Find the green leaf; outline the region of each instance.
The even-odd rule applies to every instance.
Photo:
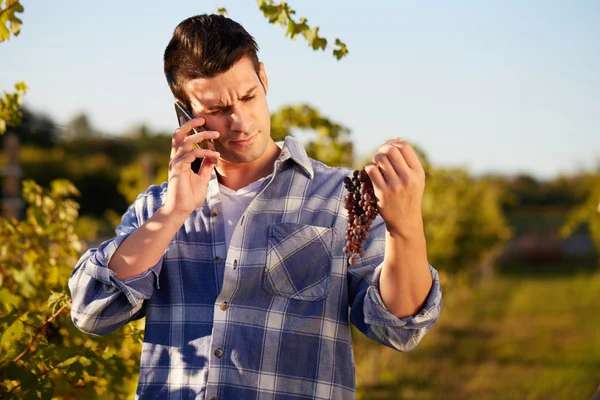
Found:
[[[318,36],[319,26],[314,28],[303,31],[303,36],[307,39],[313,50],[318,50],[320,49],[325,50],[328,41],[324,38]]]
[[[50,307],[53,314],[64,305],[68,305],[70,297],[66,290],[61,291],[52,291],[48,299],[48,307]]]
[[[70,366],[74,364],[79,360],[80,356],[78,355],[69,358],[63,361],[56,366],[56,368],[65,368]]]
[[[10,36],[10,32],[3,23],[1,24],[0,25],[0,42],[1,42],[9,38]]]
[[[10,39],[10,33],[16,36],[20,33],[20,29],[22,22],[15,14],[18,13],[22,13],[24,10],[23,6],[17,1],[13,2],[7,3],[7,8],[0,10],[0,42]],[[10,30],[5,26],[9,22]]]
[[[4,97],[0,97],[0,134],[3,134],[6,130],[8,126],[18,126],[21,122],[22,114],[19,107],[22,103],[22,97],[28,88],[24,82],[20,81],[15,84],[15,93],[8,93],[4,92]],[[0,21],[0,37],[4,26]]]
[[[228,12],[226,8],[222,7],[217,9],[217,13],[220,15],[228,15]]]
[[[19,314],[18,310],[15,308],[10,306],[10,304],[4,303],[8,308],[8,312],[7,312],[0,314],[0,327],[4,326],[8,326],[12,324],[17,318]],[[0,295],[1,294],[5,292],[0,291]],[[2,300],[2,297],[0,297],[0,300]]]
[[[73,195],[78,195],[79,197],[80,193],[77,189],[69,180],[63,179],[56,179],[51,182],[51,189],[50,196],[54,198],[59,197],[67,197]]]
[[[107,346],[104,351],[102,357],[107,360],[113,357],[116,353],[116,349],[112,346]]]
[[[348,50],[346,44],[345,44],[339,40],[341,39],[336,39],[335,44],[339,47],[338,49],[334,49],[333,53],[335,57],[339,60],[348,54]]]
[[[20,33],[20,29],[22,22],[19,18],[14,17],[10,22],[10,28],[14,35],[16,36]]]
[[[285,1],[275,5],[272,0],[257,0],[259,8],[271,24],[280,25],[285,28],[285,36],[289,36],[293,42],[298,34],[302,34],[307,41],[310,47],[314,50],[325,50],[327,46],[328,40],[318,35],[319,27],[311,28],[307,23],[307,19],[302,17],[298,23],[294,18],[295,10],[291,9]],[[336,44],[339,47],[333,51],[333,55],[339,60],[348,54],[348,50],[345,44],[336,38]]]
[[[24,81],[18,81],[14,86],[14,87],[18,94],[24,95],[28,89],[28,87]]]
[[[89,367],[92,363],[91,360],[85,357],[81,356],[79,356],[79,361],[81,365],[85,367]]]
[[[4,331],[0,337],[0,344],[8,342],[16,343],[21,342],[25,338],[26,332],[24,324],[19,320],[15,319],[9,327]]]

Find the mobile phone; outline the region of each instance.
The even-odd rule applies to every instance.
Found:
[[[175,101],[175,108],[179,126],[182,126],[181,122],[180,117],[184,117],[186,121],[194,119],[194,117],[191,112],[184,107],[181,103]],[[194,145],[199,148],[207,150],[215,151],[214,143],[212,139],[208,139]],[[200,127],[192,128],[192,131],[190,131],[190,135],[206,130],[203,126]]]

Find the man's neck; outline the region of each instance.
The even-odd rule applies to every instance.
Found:
[[[280,153],[281,149],[274,141],[270,140],[264,154],[258,159],[250,163],[236,164],[221,162],[216,166],[217,175],[220,183],[230,189],[236,191],[247,186],[252,183],[272,173],[273,172],[274,164]]]

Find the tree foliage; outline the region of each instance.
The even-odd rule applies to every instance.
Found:
[[[462,169],[436,168],[429,167],[423,202],[423,216],[427,240],[428,255],[431,263],[450,273],[464,273],[471,277],[478,277],[498,253],[502,245],[512,237],[512,231],[503,215],[501,202],[502,192],[494,183],[484,179],[473,179]]]
[[[316,133],[316,138],[307,142],[306,146],[308,155],[329,165],[336,166],[351,166],[354,158],[353,147],[350,137],[350,130],[326,117],[318,109],[306,104],[285,106],[271,115],[271,131],[273,139],[277,141],[282,139],[288,135],[293,135],[295,129],[300,129],[306,132],[310,131]]]
[[[14,85],[15,91],[14,93],[9,93],[3,90],[3,95],[0,99],[0,135],[6,132],[7,126],[18,126],[21,122],[22,113],[20,109],[22,102],[22,98],[28,88],[24,82],[19,82]]]
[[[69,317],[70,297],[66,283],[84,245],[75,232],[78,210],[77,202],[72,198],[80,192],[67,180],[55,180],[47,192],[31,180],[23,182],[23,197],[27,205],[27,215],[24,221],[3,218],[0,221],[0,398],[27,399],[49,399],[54,397],[101,398],[110,387],[110,398],[126,398],[131,393],[132,379],[138,371],[141,333],[136,324],[130,324],[117,333],[103,337],[86,335],[75,328]]]
[[[588,175],[585,179],[585,183],[586,193],[583,201],[571,210],[567,217],[567,220],[561,228],[561,237],[567,237],[573,234],[576,230],[582,226],[587,227],[592,238],[594,245],[600,254],[600,172]]]
[[[15,84],[15,93],[9,93],[3,91],[3,97],[0,97],[0,135],[6,131],[7,126],[16,126],[20,124],[21,120],[21,114],[19,107],[22,102],[22,97],[28,88],[24,82],[19,82]],[[0,0],[0,43],[10,39],[11,34],[17,36],[20,32],[22,21],[17,17],[16,13],[21,13],[25,10],[18,0]]]

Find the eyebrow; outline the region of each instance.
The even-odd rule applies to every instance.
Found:
[[[207,107],[206,109],[209,111],[211,111],[221,109],[229,106],[224,105],[221,103]],[[246,92],[241,98],[242,99],[249,97],[258,87],[258,85],[255,85]]]

